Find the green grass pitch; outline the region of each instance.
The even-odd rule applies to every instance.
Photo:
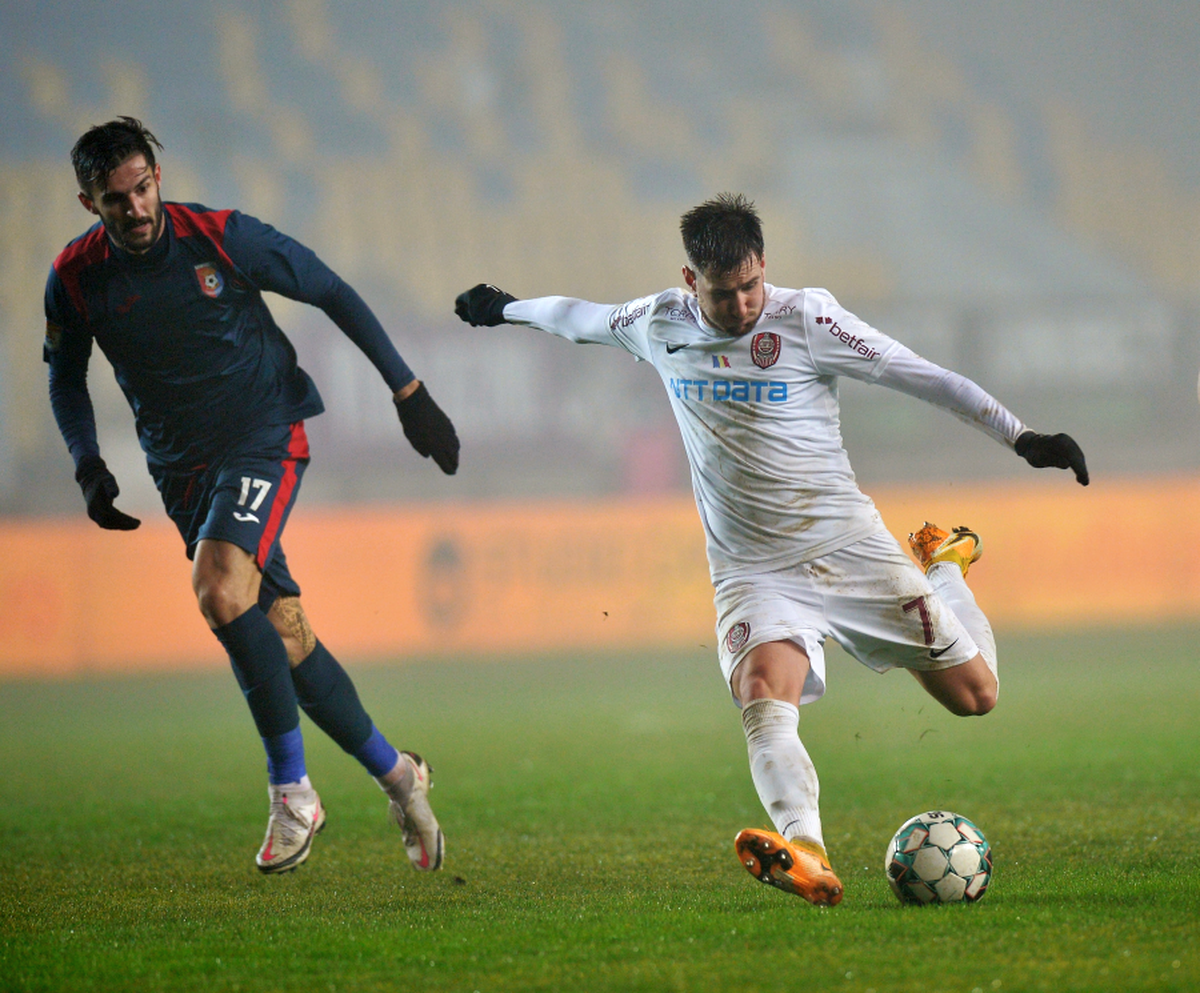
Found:
[[[1185,629],[1001,638],[1002,690],[999,708],[984,719],[957,719],[938,709],[903,672],[880,678],[833,650],[827,699],[802,711],[801,732],[821,774],[826,841],[847,890],[841,907],[822,911],[753,881],[732,855],[736,830],[767,823],[750,783],[741,728],[708,648],[677,653],[352,667],[368,709],[396,744],[426,753],[435,770],[433,800],[449,839],[444,871],[427,877],[410,870],[380,792],[357,766],[308,725],[310,772],[330,811],[309,863],[287,877],[261,877],[252,864],[266,818],[265,762],[231,675],[214,653],[213,674],[0,685],[0,987],[4,990],[143,990],[684,991],[1067,991],[1200,989],[1200,630]],[[906,817],[932,807],[958,810],[983,827],[996,852],[992,890],[974,906],[903,907],[891,896],[881,864],[887,841]]]

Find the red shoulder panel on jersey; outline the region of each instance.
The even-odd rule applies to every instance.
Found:
[[[103,226],[97,226],[66,246],[55,260],[53,266],[77,311],[84,320],[88,319],[87,309],[80,285],[80,274],[85,268],[103,261],[110,255],[109,240]]]
[[[226,223],[233,210],[207,211],[194,211],[180,203],[164,203],[164,208],[170,215],[174,225],[176,237],[202,236],[208,239],[216,249],[222,262],[232,270],[236,270],[236,266],[224,250],[223,243]]]

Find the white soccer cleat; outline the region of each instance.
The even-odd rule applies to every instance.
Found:
[[[430,766],[418,755],[410,752],[400,752],[401,759],[409,764],[413,772],[413,786],[400,800],[393,797],[389,803],[389,810],[393,818],[402,831],[407,854],[415,869],[422,871],[433,871],[441,868],[444,852],[444,837],[428,801],[428,792],[432,786]]]
[[[313,838],[324,828],[326,812],[315,790],[310,790],[305,793],[289,793],[276,786],[269,786],[270,814],[265,840],[256,857],[256,864],[262,873],[280,873],[293,870],[305,861],[309,855]]]

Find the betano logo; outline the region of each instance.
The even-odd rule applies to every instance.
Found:
[[[714,402],[753,402],[782,403],[788,400],[788,384],[782,381],[734,380],[700,380],[671,378],[668,385],[678,399]]]

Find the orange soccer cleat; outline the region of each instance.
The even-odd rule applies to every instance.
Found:
[[[950,562],[959,566],[965,578],[971,565],[982,556],[982,541],[978,534],[964,526],[956,526],[949,535],[933,524],[926,521],[919,530],[909,535],[909,544],[915,557],[926,572],[932,565],[942,562]]]
[[[742,865],[760,881],[801,897],[816,906],[834,906],[841,901],[843,893],[842,884],[832,869],[824,848],[814,842],[804,841],[789,842],[777,833],[758,829],[744,829],[735,838],[735,850]]]

